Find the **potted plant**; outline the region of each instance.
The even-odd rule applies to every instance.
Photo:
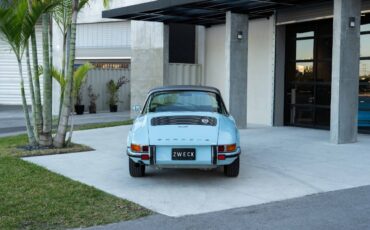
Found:
[[[99,94],[95,94],[93,91],[92,85],[89,85],[88,90],[88,95],[90,100],[89,111],[90,114],[95,114],[96,112],[96,102],[99,97]]]
[[[119,96],[118,93],[120,88],[124,85],[128,83],[130,81],[124,76],[123,76],[116,81],[118,82],[116,82],[113,80],[108,81],[107,86],[107,87],[109,94],[109,101],[108,101],[110,109],[110,112],[117,112],[118,108],[117,102],[118,104],[119,100]]]
[[[84,113],[85,107],[82,103],[82,99],[83,99],[82,95],[82,91],[85,81],[88,71],[94,68],[92,64],[88,62],[79,67],[74,73],[73,80],[73,94],[75,101],[75,106],[74,104],[75,111],[77,115],[81,115]]]

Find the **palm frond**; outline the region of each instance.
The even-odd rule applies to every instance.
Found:
[[[55,8],[53,15],[53,17],[59,28],[63,34],[67,34],[67,30],[71,23],[72,7],[72,0],[62,0]]]
[[[5,5],[0,8],[0,37],[6,42],[10,45],[17,58],[17,59],[21,60],[26,47],[27,47],[29,39],[31,35],[34,31],[36,24],[40,17],[43,13],[48,11],[55,7],[57,1],[53,0],[41,1],[34,1],[29,6],[27,0],[15,0],[10,3]]]
[[[79,95],[81,88],[83,85],[85,81],[87,74],[90,70],[94,68],[94,67],[91,63],[87,62],[85,63],[77,68],[78,69],[74,72],[73,79],[73,93],[74,97],[77,97]]]
[[[89,5],[89,1],[91,0],[80,0],[79,3],[78,10],[80,10],[86,6],[87,5]]]
[[[110,4],[110,0],[103,0],[103,4],[104,8],[107,8],[105,9],[109,8]]]
[[[65,78],[64,77],[61,72],[62,71],[57,70],[54,66],[51,71],[51,74],[54,80],[56,80],[59,84],[61,88],[61,91],[64,91],[66,84]]]

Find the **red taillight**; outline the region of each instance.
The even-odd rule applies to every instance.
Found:
[[[218,152],[224,152],[225,150],[225,146],[224,145],[220,145],[219,147],[218,145]]]
[[[143,154],[142,156],[141,154],[141,159],[144,160],[149,160],[150,158],[148,154]]]
[[[226,158],[226,156],[224,155],[218,155],[218,160],[225,160]]]
[[[145,153],[149,152],[149,146],[142,146],[142,152],[147,152]]]

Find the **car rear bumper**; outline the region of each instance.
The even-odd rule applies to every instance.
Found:
[[[235,152],[225,153],[217,153],[217,148],[214,146],[209,146],[208,152],[206,148],[197,147],[197,154],[199,154],[196,160],[172,160],[171,156],[168,151],[173,147],[154,146],[150,146],[150,150],[149,153],[136,153],[132,152],[130,148],[127,148],[127,154],[134,162],[143,164],[148,165],[152,165],[164,168],[214,168],[218,166],[228,165],[232,163],[241,155],[241,151],[239,146]],[[149,155],[149,160],[143,160],[141,155]],[[225,155],[225,160],[219,160],[217,155]]]

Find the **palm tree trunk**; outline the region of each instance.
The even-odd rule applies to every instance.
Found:
[[[41,93],[39,76],[38,71],[38,58],[37,53],[38,55],[37,49],[37,45],[35,31],[33,31],[31,35],[31,44],[32,56],[33,76],[34,83],[35,103],[35,129],[36,129],[39,136],[42,132],[43,121],[42,110]],[[29,0],[28,3],[29,5],[29,9],[31,9],[32,0]]]
[[[32,72],[31,68],[30,59],[29,47],[27,45],[26,50],[26,54],[27,70],[29,81],[29,88],[31,97],[32,105],[32,121],[34,130],[33,130],[36,141],[38,141],[39,136],[35,125],[36,123],[36,106],[34,90],[33,83],[33,79]]]
[[[35,137],[33,132],[32,127],[30,120],[29,112],[27,103],[25,95],[24,81],[23,77],[22,64],[20,59],[18,59],[18,63],[20,78],[21,76],[20,86],[21,90],[22,104],[25,116],[27,132],[28,137],[30,146],[31,145],[35,145],[36,143]]]
[[[66,50],[67,34],[63,34],[63,45],[62,68],[62,76],[65,77],[66,65]],[[61,87],[59,106],[59,110],[58,121],[57,126],[59,126],[61,114],[62,108],[64,97],[64,91]]]
[[[71,112],[72,102],[73,70],[75,55],[76,28],[79,0],[73,0],[72,9],[72,20],[70,38],[68,45],[69,46],[68,65],[66,83],[61,117],[56,136],[55,135],[54,142],[55,147],[64,147],[65,143],[66,134],[68,126],[68,120]]]
[[[43,108],[43,118],[44,118],[42,135],[40,137],[40,144],[44,146],[48,146],[52,145],[52,78],[50,68],[50,61],[49,38],[49,32],[50,26],[49,28],[50,18],[49,20],[50,14],[45,12],[42,16],[42,20],[43,32],[42,31],[43,39],[43,80],[44,84],[43,93],[43,99],[44,103]]]

